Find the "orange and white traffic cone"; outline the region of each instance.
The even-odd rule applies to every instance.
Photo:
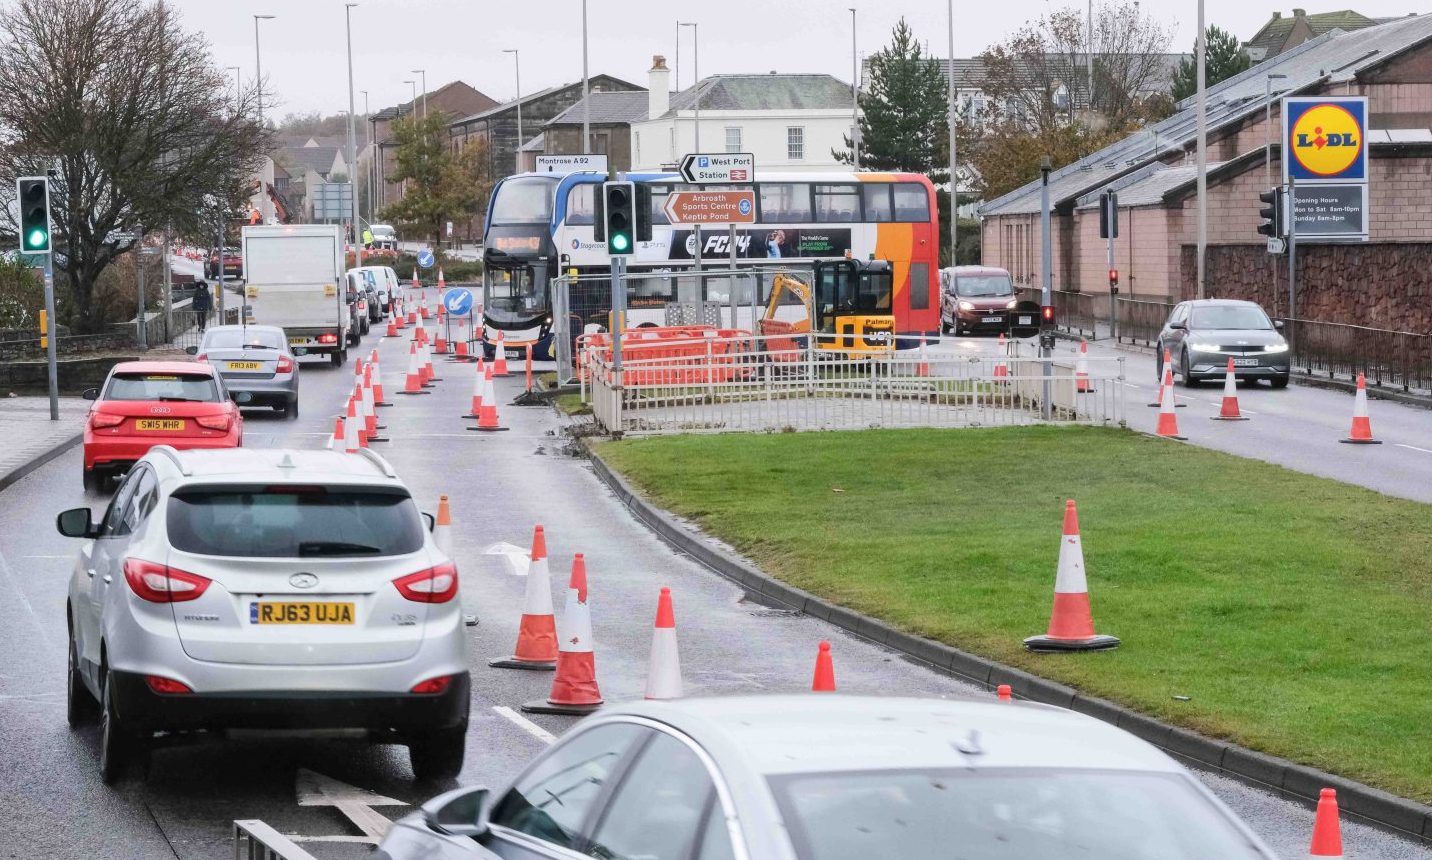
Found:
[[[524,598],[524,607],[519,629],[516,648],[512,656],[488,661],[491,667],[550,671],[556,668],[558,657],[558,647],[544,529],[540,524],[534,528]]]
[[[350,424],[354,426],[359,448],[368,448],[368,438],[364,418],[362,413],[359,399],[351,394],[347,401],[345,420],[345,425]]]
[[[812,685],[812,692],[835,692],[836,688],[830,642],[822,640],[819,644]]]
[[[1368,411],[1368,406],[1365,377],[1363,373],[1358,374],[1353,417],[1349,436],[1338,441],[1350,444],[1381,444],[1381,440],[1373,438]]]
[[[418,315],[416,310],[411,303],[405,301],[405,305],[408,307],[407,316],[407,324],[415,327],[418,323]]]
[[[998,700],[1007,702],[1012,701],[1012,687],[1008,684],[1000,684],[996,691]]]
[[[344,446],[344,420],[342,416],[335,418],[335,426],[333,434],[329,439],[326,446],[328,450]]]
[[[485,367],[480,359],[475,368],[476,372],[474,378],[470,413],[461,417],[472,419],[480,419],[485,385]]]
[[[994,366],[993,377],[997,379],[1003,379],[1008,377],[1009,373],[1007,363],[1002,359]],[[999,355],[1003,357],[1008,355],[1008,345],[1004,334],[1002,331],[999,335],[997,347]]]
[[[389,338],[398,337],[398,317],[395,315],[389,319],[384,337]]]
[[[406,301],[402,299],[398,299],[394,301],[393,312],[393,320],[398,331],[400,331],[406,328]]]
[[[595,675],[594,646],[588,596],[588,587],[583,554],[579,553],[574,557],[559,633],[557,663],[551,691],[545,701],[530,702],[522,705],[522,710],[531,713],[582,715],[595,711],[604,702]]]
[[[1172,386],[1172,373],[1171,356],[1168,350],[1164,350],[1162,366],[1162,371],[1159,376],[1159,384],[1158,391],[1154,400],[1145,405],[1152,408],[1160,408],[1162,404],[1163,394],[1164,388]]]
[[[1093,624],[1075,502],[1069,499],[1066,504],[1056,579],[1053,610],[1047,634],[1025,638],[1024,644],[1027,649],[1036,652],[1110,649],[1119,645],[1121,640],[1113,636],[1097,634]]]
[[[443,269],[439,266],[438,275],[437,287],[440,294],[446,287]]]
[[[1343,853],[1340,831],[1339,810],[1335,790],[1331,788],[1323,788],[1320,792],[1308,858],[1343,858]]]
[[[1162,386],[1160,396],[1161,404],[1156,431],[1157,436],[1179,440],[1186,440],[1186,436],[1180,435],[1175,411],[1173,387],[1171,380],[1166,385]]]
[[[505,333],[499,329],[497,336],[494,352],[493,375],[497,377],[507,377],[509,373],[507,364],[505,344]]]
[[[435,354],[442,355],[446,355],[448,346],[444,331],[444,327],[441,318],[441,305],[439,305],[440,312],[438,324],[436,330],[434,349]]]
[[[470,360],[470,355],[468,347],[465,320],[459,318],[458,323],[458,336],[454,342],[454,355],[453,360],[458,361],[466,361]]]
[[[421,289],[416,266],[415,266],[412,273],[411,286],[411,290],[417,291]]]
[[[1081,339],[1079,356],[1076,362],[1075,376],[1077,393],[1091,393],[1095,390],[1090,385],[1087,355],[1087,340]]]
[[[359,450],[360,446],[357,421],[353,419],[340,417],[338,421],[342,422],[344,437],[343,445],[345,453],[354,454]]]
[[[533,381],[532,377],[533,365],[533,346],[530,342],[526,345],[525,356],[525,389],[528,394],[532,393]]]
[[[448,495],[441,495],[432,533],[435,546],[449,559],[453,558],[451,513]]]
[[[429,318],[431,314],[430,309],[430,304],[426,296],[419,299],[419,314],[420,318],[425,320]]]
[[[376,400],[371,381],[372,364],[365,365],[363,380],[358,385],[358,393],[365,420],[365,426],[370,442],[386,442],[390,440],[380,435],[378,431],[386,429],[386,425],[378,424],[376,414]]]
[[[1219,416],[1212,416],[1212,420],[1235,421],[1249,420],[1241,414],[1237,397],[1236,378],[1233,358],[1229,357],[1227,361],[1222,402]]]
[[[410,348],[404,388],[399,393],[406,395],[417,395],[430,393],[423,388],[420,360],[417,354],[417,341],[410,341]]]
[[[921,377],[928,377],[930,374],[930,369],[926,353],[926,338],[923,332],[920,335],[918,350],[918,359],[916,365],[916,376]]]
[[[477,426],[469,429],[486,432],[503,431],[509,429],[500,425],[495,392],[493,367],[489,365],[485,370],[482,400],[478,411],[479,421]]]
[[[656,700],[676,699],[683,696],[683,688],[673,606],[669,587],[661,587],[650,655],[645,698]]]
[[[371,352],[369,364],[371,369],[370,377],[375,407],[389,407],[394,404],[385,400],[384,392],[381,380],[381,370],[376,349]]]

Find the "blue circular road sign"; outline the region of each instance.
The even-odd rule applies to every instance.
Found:
[[[431,250],[427,249],[422,249],[417,256],[417,261],[418,265],[424,268],[430,268],[434,265],[435,259]]]
[[[465,316],[469,314],[473,306],[473,295],[469,290],[462,288],[450,288],[444,293],[443,302],[447,314],[457,316]]]
[[[751,203],[749,199],[742,198],[738,204],[738,211],[742,216],[749,215],[751,211]]]

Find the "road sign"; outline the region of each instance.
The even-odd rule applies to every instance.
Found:
[[[1279,255],[1284,253],[1286,249],[1285,240],[1277,237],[1272,237],[1267,239],[1267,253],[1272,254]]]
[[[435,259],[431,250],[427,249],[421,249],[417,256],[417,262],[420,267],[425,268],[430,268],[434,265]]]
[[[453,221],[446,221],[446,235],[450,238],[453,234]]]
[[[443,302],[446,312],[450,315],[460,317],[468,315],[473,306],[473,294],[467,289],[454,287],[447,290],[444,295]]]
[[[753,182],[755,161],[752,153],[695,153],[684,156],[680,166],[680,173],[686,181],[695,184],[723,184]]]
[[[756,219],[754,189],[706,191],[685,191],[671,193],[662,207],[672,225],[717,225],[754,223]]]
[[[573,154],[569,155],[540,155],[535,158],[535,171],[539,173],[566,174],[585,171],[607,172],[608,168],[607,156],[603,154]]]

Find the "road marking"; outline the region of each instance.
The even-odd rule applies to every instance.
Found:
[[[552,744],[557,738],[553,735],[507,706],[494,706],[493,710],[510,721],[529,734],[546,744]]]
[[[0,572],[3,576],[9,589],[17,595],[25,610],[32,619],[40,635],[41,641],[48,647],[53,649],[55,646],[48,634],[45,626],[28,598],[19,586],[4,555],[0,552]]]
[[[1432,454],[1432,450],[1427,449],[1400,443],[1394,443],[1395,446],[1409,449],[1429,454]]]
[[[392,826],[392,821],[372,808],[376,806],[406,806],[410,804],[351,785],[301,767],[296,773],[295,790],[299,806],[333,806],[346,816],[364,835],[359,841],[377,844]]]
[[[506,542],[499,542],[487,548],[483,553],[490,555],[501,555],[506,559],[513,575],[523,576],[527,575],[530,564],[530,557],[528,551]]]
[[[70,559],[74,558],[73,554],[67,555],[28,555],[22,556],[22,558],[29,559]]]

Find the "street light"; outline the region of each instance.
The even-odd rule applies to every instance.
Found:
[[[262,96],[262,79],[259,22],[263,20],[272,20],[277,16],[262,14],[253,15],[255,27],[256,73],[256,89],[259,124],[262,128],[264,122]]]
[[[518,131],[517,136],[516,161],[515,172],[522,173],[521,156],[521,149],[525,142],[523,131],[522,108],[520,78],[520,64],[519,49],[503,49],[503,53],[511,53],[514,57],[514,61],[516,77],[516,98]]]
[[[949,128],[950,178],[951,194],[950,227],[951,254],[950,265],[958,265],[957,253],[958,225],[957,141],[958,96],[955,77],[954,18],[954,0],[948,0],[949,48],[948,62]]]
[[[427,111],[427,100],[426,73],[424,69],[411,70],[411,73],[421,76],[422,86],[422,116],[425,120],[428,114]]]
[[[361,253],[359,249],[360,219],[356,180],[356,131],[355,96],[353,77],[351,26],[351,9],[359,5],[353,1],[345,4],[345,23],[347,39],[348,80],[349,98],[347,152],[348,158],[348,175],[350,186],[351,220],[351,236],[350,240],[354,247],[355,261],[361,262]]]
[[[364,183],[367,187],[367,219],[371,224],[372,218],[373,184],[374,180],[372,175],[375,160],[371,151],[373,134],[371,114],[369,107],[369,91],[360,91],[364,97],[365,134],[363,151],[370,155],[370,161]]]
[[[583,111],[582,130],[583,138],[581,146],[584,153],[590,150],[590,104],[589,100],[588,51],[587,0],[582,0],[582,97]]]
[[[856,34],[856,8],[848,7],[851,14],[852,28],[852,143],[853,169],[858,171],[860,167],[858,113],[858,81],[859,73]]]
[[[700,100],[701,96],[699,70],[699,26],[697,22],[678,22],[679,26],[693,28],[693,46],[694,84],[695,91],[694,104],[694,151],[700,151]]]

